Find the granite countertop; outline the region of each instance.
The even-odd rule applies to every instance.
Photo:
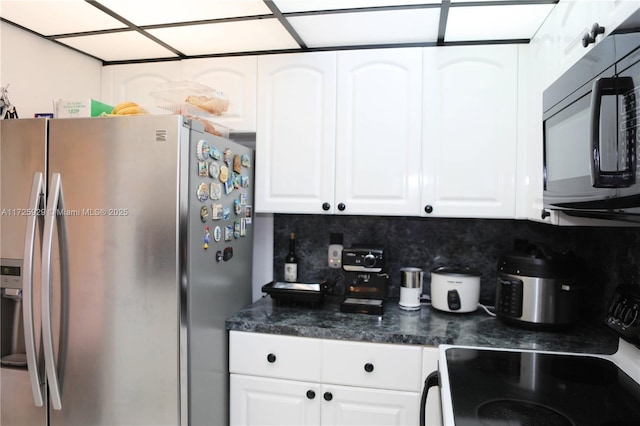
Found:
[[[419,311],[404,311],[399,308],[397,301],[388,299],[383,316],[362,314],[342,313],[339,309],[340,298],[328,296],[320,307],[312,308],[306,305],[288,306],[277,306],[269,295],[244,308],[226,320],[226,329],[230,330],[283,335],[383,343],[422,345],[438,345],[443,344],[500,348],[544,350],[578,353],[611,354],[617,350],[618,337],[604,325],[579,324],[567,331],[530,331],[507,325],[480,309],[473,313],[459,314],[440,312],[425,304]]]

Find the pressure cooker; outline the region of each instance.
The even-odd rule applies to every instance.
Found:
[[[503,256],[499,259],[498,268],[495,309],[497,317],[505,323],[523,328],[548,330],[563,329],[571,326],[578,320],[582,295],[584,289],[579,276],[583,268],[580,259],[572,254],[556,252],[543,245],[535,244],[528,244],[514,252]]]

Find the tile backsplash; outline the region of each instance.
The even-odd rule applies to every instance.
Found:
[[[274,279],[282,280],[284,258],[288,250],[289,232],[296,232],[296,252],[300,260],[298,276],[301,282],[319,282],[325,279],[341,280],[343,273],[341,269],[332,269],[327,266],[327,251],[330,233],[342,233],[345,248],[355,244],[384,245],[389,276],[389,298],[397,298],[399,294],[400,268],[407,266],[418,267],[424,269],[424,293],[428,294],[430,287],[430,271],[439,266],[467,266],[482,272],[480,303],[494,305],[498,260],[502,255],[511,253],[517,239],[544,244],[559,252],[572,252],[585,260],[587,295],[584,306],[584,315],[587,320],[601,321],[613,292],[622,283],[640,286],[640,228],[578,227],[559,227],[528,221],[483,219],[454,219],[399,217],[299,215],[276,214],[274,218]]]

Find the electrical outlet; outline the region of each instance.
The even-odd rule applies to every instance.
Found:
[[[341,233],[330,233],[330,244],[328,247],[328,266],[331,268],[342,268],[342,263],[343,237]]]

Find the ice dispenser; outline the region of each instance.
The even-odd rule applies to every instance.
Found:
[[[24,330],[23,324],[21,266],[18,265],[19,261],[8,261],[4,258],[0,267],[0,275],[1,279],[0,286],[0,313],[1,317],[0,322],[0,366],[26,368],[27,365],[25,351]]]

